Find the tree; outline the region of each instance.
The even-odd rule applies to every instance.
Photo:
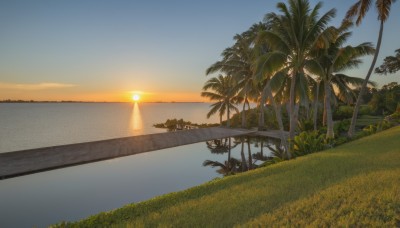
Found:
[[[400,49],[396,49],[398,50],[395,50],[396,55],[394,56],[389,56],[385,57],[384,62],[382,65],[375,69],[375,73],[387,75],[385,74],[389,73],[391,74],[397,72],[399,69],[400,71]]]
[[[358,86],[362,84],[364,80],[359,78],[351,77],[339,72],[357,67],[362,62],[360,58],[366,55],[373,54],[374,50],[371,43],[363,43],[357,46],[343,46],[352,33],[348,31],[352,27],[352,23],[348,22],[340,27],[335,29],[337,34],[333,42],[331,42],[328,48],[319,50],[318,58],[313,60],[308,66],[308,70],[319,76],[323,86],[324,98],[324,114],[326,114],[327,126],[327,131],[326,138],[330,139],[334,138],[333,120],[332,115],[331,101],[336,91],[336,95],[343,101],[351,102],[353,95],[350,85],[354,86]]]
[[[375,7],[378,13],[378,20],[380,21],[380,25],[377,44],[376,45],[376,50],[372,61],[364,82],[360,89],[360,92],[358,96],[357,101],[355,105],[353,114],[348,132],[348,137],[353,137],[355,132],[355,127],[357,119],[358,112],[360,107],[363,94],[367,87],[367,84],[374,68],[380,50],[382,38],[383,34],[384,24],[388,18],[390,13],[391,5],[397,0],[375,0]],[[353,21],[356,17],[356,26],[360,25],[367,12],[370,8],[372,1],[370,0],[359,0],[353,5],[352,5],[346,14],[344,21],[345,24],[347,20]]]
[[[225,76],[219,75],[218,77],[214,77],[208,80],[203,87],[203,91],[201,94],[201,96],[209,98],[212,101],[218,101],[211,105],[211,110],[207,114],[207,118],[208,118],[218,112],[220,117],[220,122],[222,125],[222,116],[227,112],[227,127],[230,127],[230,110],[239,111],[235,106],[239,100],[237,96],[235,96],[237,91],[236,92],[234,81],[232,76]],[[212,90],[211,92],[207,90]]]
[[[233,77],[236,82],[238,93],[243,99],[242,118],[242,127],[245,127],[245,110],[247,104],[249,110],[249,100],[256,100],[258,96],[258,92],[257,85],[253,81],[253,77],[254,73],[252,69],[253,58],[253,43],[258,31],[265,29],[265,24],[259,23],[254,25],[246,31],[241,34],[234,35],[235,44],[230,47],[225,49],[222,53],[222,60],[216,62],[209,67],[206,71],[206,75],[217,72],[217,71],[222,72]]]
[[[296,84],[307,78],[304,69],[309,63],[314,50],[329,45],[333,35],[330,30],[327,30],[327,24],[335,15],[335,9],[330,10],[319,18],[318,17],[319,9],[323,6],[320,1],[312,10],[307,0],[288,0],[289,7],[284,3],[278,3],[277,7],[281,14],[270,13],[266,15],[265,20],[271,29],[263,32],[262,36],[272,50],[262,56],[263,68],[267,75],[272,75],[278,72],[290,76],[289,99],[289,113],[290,120],[289,139],[293,139],[295,134],[295,129],[297,125],[297,117],[299,107],[297,103],[298,96],[298,92],[308,92],[308,87],[297,87],[301,90],[296,90]]]
[[[380,89],[374,93],[370,102],[369,101],[369,105],[371,108],[376,114],[391,113],[395,112],[400,103],[400,85],[396,82],[392,82],[386,85],[385,85]]]

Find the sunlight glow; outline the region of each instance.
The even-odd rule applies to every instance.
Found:
[[[132,97],[132,100],[135,101],[135,102],[140,100],[140,96],[138,94],[134,94]]]
[[[130,119],[131,125],[130,123],[131,129],[133,134],[136,135],[142,132],[143,128],[143,126],[141,114],[139,107],[139,105],[136,101],[134,104],[134,106],[132,112],[131,121]]]

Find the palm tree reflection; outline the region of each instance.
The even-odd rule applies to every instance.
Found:
[[[219,173],[225,175],[223,176],[233,174],[237,172],[237,170],[241,170],[241,162],[235,158],[231,158],[231,149],[235,148],[239,143],[235,139],[232,146],[232,143],[231,138],[225,138],[221,139],[218,139],[207,141],[206,142],[207,147],[210,151],[211,153],[218,154],[222,154],[228,152],[228,158],[226,162],[225,160],[223,164],[217,161],[206,160],[203,162],[203,166],[219,167],[220,168],[216,171]]]
[[[216,172],[225,176],[232,175],[236,173],[243,172],[273,163],[279,162],[280,160],[284,159],[284,151],[282,145],[280,144],[280,140],[270,138],[244,137],[235,137],[232,146],[231,138],[227,138],[207,141],[206,144],[211,153],[218,154],[223,154],[228,152],[228,159],[222,162],[218,161],[206,160],[203,162],[203,166],[209,166],[213,168],[217,167]],[[240,144],[241,145],[240,152],[240,159],[231,157],[231,150]],[[252,153],[249,145],[253,144],[257,151]],[[247,148],[248,156],[245,155],[245,144],[247,144]],[[267,148],[267,152],[264,154],[264,148]],[[271,147],[275,145],[275,148]],[[257,150],[258,147],[261,150]]]

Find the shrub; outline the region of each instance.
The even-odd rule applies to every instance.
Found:
[[[333,113],[333,119],[337,120],[348,119],[346,118],[351,118],[353,113],[354,108],[350,106],[339,106]]]
[[[377,131],[377,129],[376,125],[370,124],[372,125],[369,125],[363,128],[363,133],[364,131],[366,135],[370,135],[376,133]]]
[[[314,128],[314,124],[312,119],[304,119],[298,122],[298,126],[300,131],[312,131]]]
[[[335,135],[340,135],[340,133],[345,132],[349,129],[350,123],[351,125],[350,119],[344,119],[344,120],[336,122],[334,125],[334,131]]]
[[[333,143],[334,143],[335,146],[343,144],[347,142],[348,142],[349,139],[347,137],[341,136],[337,138],[336,138]]]
[[[295,157],[301,156],[323,150],[326,144],[325,141],[325,135],[323,134],[319,134],[318,131],[313,131],[311,132],[302,132],[298,135],[294,137],[293,144],[294,144],[293,149],[293,153]]]
[[[362,105],[361,107],[360,105],[359,115],[371,115],[373,113],[372,108],[368,105]]]

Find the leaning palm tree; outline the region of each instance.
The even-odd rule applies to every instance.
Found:
[[[227,127],[230,127],[230,111],[233,110],[239,112],[235,105],[241,100],[236,95],[237,91],[232,76],[225,76],[219,75],[218,77],[214,77],[208,80],[203,87],[203,91],[201,94],[201,96],[209,98],[211,101],[215,101],[217,102],[211,105],[211,110],[207,114],[207,118],[209,118],[216,113],[219,112],[220,124],[222,124],[222,117],[226,111],[227,117]]]
[[[351,77],[340,72],[357,67],[362,62],[360,58],[366,55],[373,54],[374,50],[371,43],[363,43],[354,47],[350,45],[343,47],[344,44],[351,35],[349,31],[353,24],[349,22],[344,24],[335,31],[337,31],[337,35],[334,41],[330,43],[329,47],[325,49],[320,49],[318,52],[318,58],[313,60],[308,66],[307,70],[312,72],[319,76],[323,86],[324,98],[324,113],[326,113],[327,131],[326,138],[330,139],[334,138],[333,121],[332,116],[331,101],[335,94],[343,101],[351,102],[352,96],[352,90],[349,86],[358,86],[362,84],[364,80],[359,78]]]
[[[355,131],[355,127],[357,119],[358,112],[361,104],[362,97],[367,88],[367,84],[372,73],[374,69],[377,58],[379,54],[383,34],[384,24],[388,18],[390,13],[391,5],[397,0],[375,0],[375,7],[378,13],[378,19],[380,22],[380,26],[377,44],[376,45],[376,51],[367,74],[364,82],[360,89],[356,104],[355,105],[353,114],[348,132],[348,137],[353,137]],[[355,4],[351,6],[346,15],[344,22],[347,20],[354,20],[356,17],[356,26],[360,25],[364,17],[372,4],[372,0],[358,0]]]
[[[387,75],[385,74],[391,73],[389,74],[394,73],[400,70],[400,49],[396,49],[398,50],[395,50],[396,54],[395,56],[389,56],[385,57],[384,62],[382,65],[375,69],[375,73],[382,74]]]
[[[278,72],[283,72],[291,77],[289,91],[289,102],[290,120],[289,139],[293,139],[295,134],[295,129],[297,125],[297,121],[298,109],[296,93],[296,85],[301,78],[306,78],[304,70],[310,59],[313,58],[312,54],[314,49],[324,47],[328,45],[333,35],[330,30],[327,30],[327,23],[335,16],[336,10],[332,9],[318,18],[318,13],[323,4],[320,1],[312,10],[307,0],[288,0],[289,6],[284,3],[278,3],[277,7],[281,13],[280,15],[274,13],[270,13],[266,15],[265,19],[272,29],[264,31],[262,35],[272,50],[261,57],[264,59],[262,64],[266,75],[272,75]],[[308,86],[301,89],[308,90]]]
[[[258,23],[249,28],[247,31],[240,34],[235,35],[234,38],[235,42],[233,46],[225,49],[222,53],[222,60],[216,62],[209,67],[206,71],[206,75],[217,72],[222,72],[233,77],[237,83],[238,94],[242,97],[243,101],[242,116],[242,127],[245,127],[245,117],[246,103],[249,110],[249,100],[254,100],[258,97],[257,89],[257,85],[253,81],[253,75],[254,73],[251,66],[253,61],[253,54],[252,56],[253,48],[253,43],[258,31],[265,29],[265,25],[261,23]]]

